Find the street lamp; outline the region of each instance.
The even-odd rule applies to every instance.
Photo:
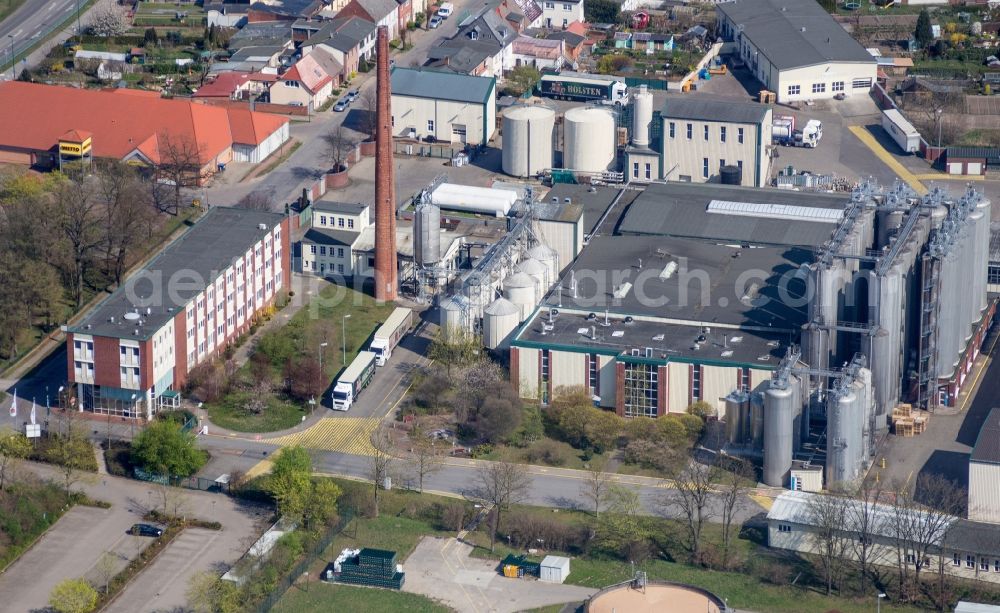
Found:
[[[937,126],[938,130],[937,147],[940,148],[941,146],[941,121],[942,117],[943,109],[936,109]]]
[[[322,373],[323,359],[323,348],[327,347],[328,346],[328,342],[321,342],[319,345],[319,365]]]
[[[880,592],[877,596],[877,613],[880,613],[880,604],[882,599],[887,598],[887,594],[883,593]]]
[[[10,40],[10,49],[11,71],[11,79],[14,80],[16,79],[15,69],[14,38],[14,34],[9,34],[8,37]]]
[[[342,352],[343,363],[346,367],[346,319],[350,318],[352,314],[345,314],[342,318],[342,326],[343,348],[343,354]]]

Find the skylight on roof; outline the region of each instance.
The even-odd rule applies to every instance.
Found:
[[[792,221],[804,221],[835,224],[840,222],[844,210],[827,208],[763,203],[756,203],[716,200],[712,199],[707,206],[706,212],[717,214],[761,218],[780,219]]]

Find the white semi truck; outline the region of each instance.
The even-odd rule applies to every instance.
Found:
[[[348,411],[359,395],[372,381],[376,368],[376,355],[369,351],[361,351],[347,368],[341,374],[336,383],[332,392],[332,406],[334,410]]]
[[[376,364],[381,367],[385,365],[391,356],[393,351],[402,339],[408,332],[412,324],[412,309],[397,306],[375,333],[374,337],[370,344],[369,351],[376,355]]]

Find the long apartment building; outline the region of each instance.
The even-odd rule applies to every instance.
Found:
[[[190,371],[198,364],[207,361],[245,332],[264,309],[270,307],[290,281],[290,252],[288,219],[280,214],[217,206],[98,306],[84,321],[66,328],[68,371],[72,405],[84,410],[130,416],[143,413],[148,420],[161,406],[174,405]]]

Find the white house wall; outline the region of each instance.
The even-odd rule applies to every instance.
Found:
[[[553,390],[563,387],[585,387],[587,383],[585,379],[586,371],[586,354],[571,352],[554,352],[550,352],[550,377]]]
[[[779,72],[775,87],[779,102],[789,102],[833,98],[840,91],[834,91],[833,84],[838,81],[844,84],[843,93],[848,96],[855,95],[867,95],[876,78],[877,64],[845,63],[831,63],[783,71]],[[813,92],[813,84],[823,84],[825,92],[819,93]],[[858,80],[866,82],[867,86],[855,88],[854,83]],[[799,94],[793,94],[788,89],[794,86],[799,86]]]
[[[492,128],[495,122],[487,111],[487,128],[491,132],[484,137],[483,131],[484,113],[489,105],[409,97],[407,96],[393,95],[393,132],[398,136],[405,137],[411,134],[411,129],[421,139],[431,136],[441,141],[452,142],[454,137],[452,128],[454,124],[466,126],[466,143],[475,145],[487,142],[492,133]],[[428,121],[433,121],[433,131],[429,130]]]
[[[667,394],[667,411],[670,413],[685,413],[689,402],[689,390],[690,364],[675,362],[670,362],[667,366],[668,381]]]
[[[663,171],[667,180],[687,180],[697,183],[720,182],[720,168],[723,164],[737,166],[742,162],[741,185],[759,187],[766,185],[769,175],[769,158],[766,150],[771,140],[772,113],[768,109],[760,125],[750,124],[692,120],[664,117],[662,131]],[[708,158],[708,177],[704,172],[704,161]],[[674,137],[670,136],[670,123],[674,123]],[[743,143],[739,142],[739,129],[743,129]],[[691,125],[691,138],[687,139],[687,127]],[[726,141],[722,141],[723,127],[726,133]],[[708,126],[708,140],[704,131]]]
[[[531,348],[517,348],[518,354],[518,388],[522,397],[529,398],[534,398],[538,396],[539,387],[538,370],[539,350]]]
[[[582,241],[576,243],[577,233],[581,226],[580,222],[569,222],[549,221],[541,220],[537,225],[542,242],[558,254],[559,268],[563,269],[575,259],[577,246],[582,247]]]
[[[737,376],[738,372],[736,368],[703,365],[701,369],[701,399],[713,406],[721,413],[724,409],[724,398],[736,389]]]
[[[980,521],[992,523],[1000,523],[1000,465],[977,462],[969,462],[969,477],[968,516],[970,520]]]
[[[617,385],[616,360],[613,356],[598,355],[600,395],[601,400],[599,404],[603,407],[614,408],[617,394],[616,389]]]

